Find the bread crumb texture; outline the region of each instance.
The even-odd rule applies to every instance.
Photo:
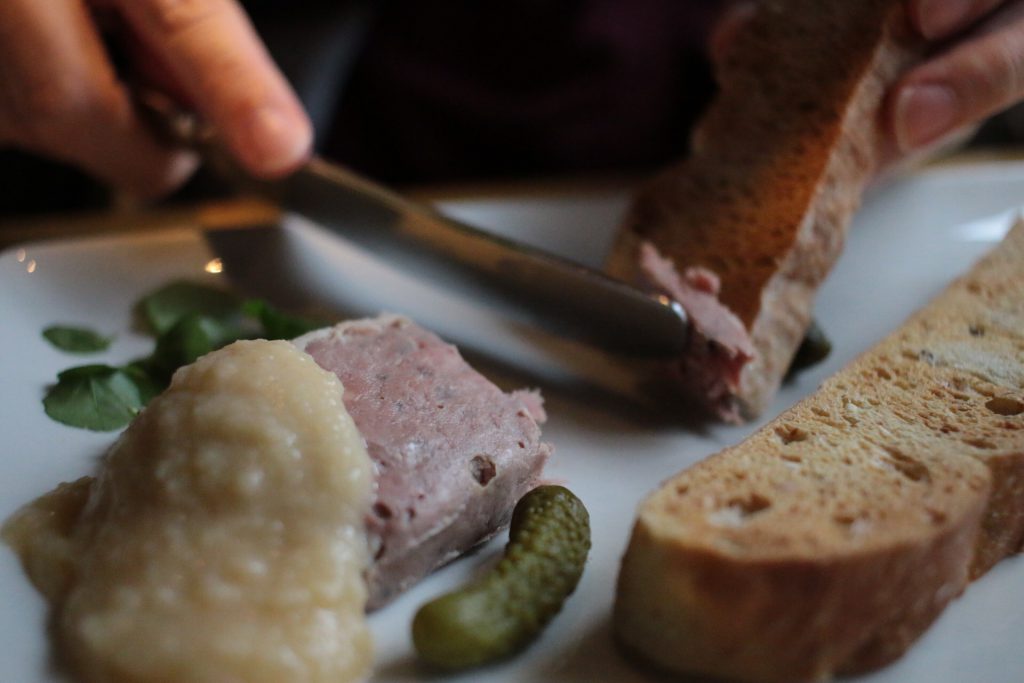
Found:
[[[751,337],[756,353],[727,397],[709,396],[699,376],[680,379],[678,391],[727,419],[737,411],[748,419],[764,412],[777,390],[809,325],[815,293],[841,252],[847,227],[885,151],[885,135],[878,123],[888,88],[925,53],[921,39],[908,35],[902,0],[775,0],[759,3],[759,12],[744,26],[718,71],[719,93],[695,131],[691,156],[640,189],[624,221],[606,266],[609,272],[623,280],[645,283],[638,253],[649,242],[682,273],[695,267],[715,274],[720,282],[719,301],[738,317]]]
[[[643,503],[620,573],[615,616],[616,633],[624,645],[664,667],[750,681],[816,680],[877,667],[901,655],[966,584],[1004,557],[1020,551],[1024,537],[1024,225],[1018,224],[1000,246],[892,335],[827,382],[820,389],[737,446],[725,450],[669,480]]]

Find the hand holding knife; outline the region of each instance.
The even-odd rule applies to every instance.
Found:
[[[198,150],[236,185],[272,199],[288,211],[294,212],[386,259],[401,259],[403,266],[425,275],[443,266],[447,282],[457,281],[460,291],[470,296],[475,291],[484,291],[523,311],[537,324],[555,333],[576,338],[617,354],[642,357],[670,357],[681,352],[688,340],[689,326],[684,309],[667,297],[648,294],[595,270],[520,243],[479,230],[412,201],[349,170],[316,157],[287,177],[273,181],[257,181],[231,161],[208,129],[173,105],[172,100],[150,91],[139,101],[155,124],[178,143]],[[217,235],[208,233],[208,242],[222,258],[239,258],[239,249],[219,249]]]

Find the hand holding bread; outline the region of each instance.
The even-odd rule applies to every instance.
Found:
[[[908,6],[909,17],[918,32],[935,46],[936,50],[930,58],[907,74],[894,88],[890,100],[894,140],[899,151],[906,153],[933,143],[964,128],[980,123],[983,119],[1018,102],[1024,95],[1024,3],[1014,0],[912,0]]]
[[[907,23],[931,45],[930,57],[901,77],[889,90],[886,116],[890,137],[887,151],[891,161],[970,131],[986,118],[1019,102],[1024,95],[1024,3],[1018,0],[906,0]],[[722,64],[740,27],[752,16],[757,0],[734,3],[727,11],[710,41],[713,61]]]

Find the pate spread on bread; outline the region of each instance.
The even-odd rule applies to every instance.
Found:
[[[737,35],[718,75],[721,90],[696,130],[691,158],[659,175],[636,195],[606,267],[612,275],[677,299],[691,317],[693,332],[687,351],[670,369],[682,394],[724,420],[750,419],[763,411],[775,393],[808,327],[815,293],[840,253],[847,225],[879,163],[883,145],[879,122],[886,90],[922,52],[921,40],[910,34],[902,0],[774,0],[758,3],[758,11]]]
[[[809,681],[876,668],[900,656],[964,587],[1004,557],[1021,551],[1024,540],[1024,224],[1018,224],[999,247],[885,340],[828,381],[820,389],[737,446],[725,450],[668,480],[642,504],[620,572],[614,621],[617,637],[628,649],[668,669],[755,682]]]

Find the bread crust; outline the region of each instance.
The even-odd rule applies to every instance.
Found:
[[[810,681],[876,668],[900,656],[964,587],[1003,557],[1020,551],[1024,534],[1024,224],[1017,225],[999,247],[889,337],[825,383],[818,392],[797,404],[744,441],[673,477],[642,504],[620,571],[614,621],[616,635],[625,647],[665,668],[749,681]]]
[[[707,395],[707,379],[683,372],[679,386],[682,393],[724,419],[757,417],[774,396],[809,324],[815,293],[840,253],[848,223],[884,151],[881,117],[886,89],[923,54],[923,42],[910,34],[902,0],[775,0],[760,3],[758,12],[742,31],[719,73],[720,92],[696,130],[692,158],[660,175],[637,193],[606,266],[615,277],[663,290],[642,268],[641,248],[650,242],[679,269],[706,268],[721,280],[720,301],[744,323],[756,352],[726,396]]]

